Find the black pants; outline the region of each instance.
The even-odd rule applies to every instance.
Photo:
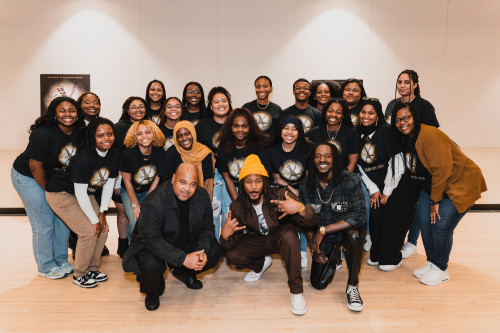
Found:
[[[365,231],[364,230],[355,230],[347,229],[342,232],[342,241],[337,241],[332,237],[326,236],[320,245],[320,248],[328,258],[328,262],[324,264],[319,263],[313,260],[311,267],[311,274],[310,278],[311,284],[315,289],[324,289],[332,280],[334,276],[337,262],[339,261],[341,248],[344,247],[346,254],[346,260],[349,273],[348,285],[358,285],[359,281],[358,279],[362,260]]]
[[[404,243],[405,236],[409,229],[413,216],[419,193],[419,188],[417,184],[408,178],[403,176],[398,185],[389,198],[386,205],[381,205],[377,209],[370,208],[370,219],[369,226],[372,245],[370,252],[370,259],[374,262],[379,262],[380,265],[396,265],[402,260],[401,249]]]
[[[145,249],[144,248],[136,257],[139,266],[142,272],[142,275],[137,276],[137,280],[140,284],[140,292],[142,293],[160,296],[163,292],[165,288],[165,281],[163,276],[166,270],[166,262]],[[184,266],[177,267],[169,264],[170,268],[181,269],[194,276],[212,268],[218,263],[221,256],[222,256],[223,250],[215,239],[211,247],[210,253],[207,253],[207,263],[201,271],[197,271],[189,269]],[[196,251],[193,249],[184,249],[188,253]]]

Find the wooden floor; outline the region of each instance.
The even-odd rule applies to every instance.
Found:
[[[286,282],[286,273],[279,256],[275,256],[273,264],[260,281],[249,283],[242,281],[245,271],[238,271],[222,262],[217,269],[203,274],[201,278],[205,287],[198,291],[189,290],[167,272],[166,277],[166,293],[160,298],[161,306],[156,312],[148,312],[144,306],[144,296],[139,293],[135,276],[122,272],[120,259],[116,254],[116,230],[114,216],[109,219],[112,229],[107,244],[113,254],[103,259],[101,270],[109,275],[109,281],[100,284],[97,288],[86,290],[73,285],[70,277],[55,281],[36,276],[36,266],[32,256],[30,227],[26,217],[0,217],[0,284],[0,331],[61,332],[119,331],[130,332],[375,332],[500,332],[500,248],[499,244],[500,224],[500,213],[484,213],[470,212],[461,222],[455,233],[455,240],[449,267],[450,281],[434,287],[421,285],[411,272],[426,262],[420,239],[417,256],[405,260],[401,268],[393,272],[382,272],[363,263],[359,287],[366,308],[360,313],[353,313],[346,308],[345,287],[348,272],[345,266],[337,272],[333,282],[323,291],[314,290],[309,283],[309,269],[303,270],[305,296],[308,308],[308,313],[300,318],[291,314],[289,292]]]

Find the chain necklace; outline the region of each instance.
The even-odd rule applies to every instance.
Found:
[[[327,127],[327,133],[330,140],[331,141],[336,141],[336,138],[340,130],[342,123],[340,123],[340,125],[338,129],[333,131],[328,130],[328,124]]]
[[[151,153],[148,155],[146,155],[142,154],[142,151],[141,153],[142,157],[143,157],[143,161],[149,161],[150,158],[152,154]]]
[[[257,102],[259,101],[256,101],[257,107],[261,110],[266,110],[270,103],[270,101],[268,101],[267,105],[265,107],[261,107],[259,103]]]
[[[329,198],[327,201],[323,201],[320,194],[319,187],[317,187],[317,192],[319,200],[324,204],[328,204],[331,200],[334,192],[334,188],[333,188]]]

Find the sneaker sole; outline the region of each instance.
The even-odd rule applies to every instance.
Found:
[[[422,281],[422,279],[420,279],[420,282],[423,284],[431,286],[437,285],[445,282],[449,281],[449,276],[446,277],[440,280],[431,282],[429,283]]]
[[[402,254],[402,258],[405,259],[409,258],[417,254],[416,250],[415,252],[413,252],[409,254],[403,254],[403,251]]]
[[[379,262],[377,262],[367,261],[367,265],[372,266],[379,266]]]
[[[396,270],[397,269],[402,266],[402,260],[399,264],[395,265],[380,265],[378,266],[379,270],[387,272]],[[387,267],[387,266],[391,266],[392,267]]]
[[[356,306],[348,304],[348,306],[347,304],[349,310],[356,312],[360,312],[362,311],[364,307],[363,305],[359,306]]]
[[[296,315],[304,315],[307,311],[307,307],[303,309],[299,310],[295,309],[292,307],[291,308],[291,312]]]
[[[270,267],[272,263],[272,259],[271,258],[268,265],[264,265],[264,266],[261,272],[263,272],[258,276],[257,276],[250,278],[247,279],[247,278],[245,275],[244,280],[246,282],[252,282],[260,280],[260,279],[265,271]]]
[[[46,275],[48,274],[38,272],[38,276],[43,277],[45,277],[49,279],[55,280],[64,278],[69,274],[65,273],[64,275],[60,276],[56,276]]]
[[[108,280],[108,277],[101,279],[95,279],[95,278],[93,279],[97,282],[104,282]]]
[[[98,285],[96,282],[95,285],[87,285],[89,286],[83,285],[81,284],[74,280],[73,279],[73,283],[78,286],[84,288],[93,288],[98,286]]]

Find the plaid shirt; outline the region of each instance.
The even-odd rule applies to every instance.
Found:
[[[361,229],[366,222],[366,214],[365,201],[358,176],[346,170],[342,171],[342,180],[335,188],[331,199],[328,204],[322,203],[318,195],[318,189],[322,200],[327,201],[332,191],[332,186],[331,182],[324,190],[319,184],[317,179],[314,192],[309,191],[306,185],[306,179],[300,184],[299,192],[301,201],[306,205],[312,207],[315,212],[318,216],[318,227],[325,226],[343,220],[350,224],[352,229]],[[341,232],[327,235],[330,237],[335,237],[339,242],[341,238]]]

